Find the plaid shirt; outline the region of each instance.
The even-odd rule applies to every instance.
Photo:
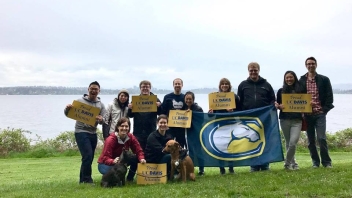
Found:
[[[312,102],[316,104],[312,109],[312,114],[314,115],[323,113],[323,112],[320,100],[319,99],[319,93],[315,78],[310,79],[307,74],[307,93],[312,95]]]

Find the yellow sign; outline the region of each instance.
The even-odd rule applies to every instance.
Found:
[[[156,164],[148,163],[144,164],[138,163],[137,174],[137,184],[147,184],[166,183],[167,181],[167,170],[166,163],[160,164]]]
[[[191,110],[187,112],[186,110],[170,110],[169,113],[168,122],[168,126],[171,127],[189,128],[191,127],[192,113],[192,111]]]
[[[228,109],[236,109],[235,98],[234,92],[217,92],[215,93],[210,93],[209,96],[209,109],[217,110]]]
[[[100,109],[96,107],[91,106],[78,101],[74,100],[72,104],[72,108],[69,111],[67,117],[84,123],[93,126],[95,126],[96,120],[96,116],[98,116],[100,112]]]
[[[142,95],[138,96],[132,96],[132,112],[157,112],[157,96],[155,95]]]
[[[311,94],[282,94],[282,103],[284,107],[283,112],[289,112],[310,113],[312,112],[312,108],[310,104],[311,102]]]

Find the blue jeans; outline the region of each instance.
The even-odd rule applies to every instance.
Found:
[[[135,174],[137,169],[138,163],[139,162],[137,156],[136,157],[131,160],[133,161],[130,161],[128,165],[130,165],[129,171],[127,177],[127,181],[133,181]],[[104,175],[106,173],[115,165],[107,165],[99,163],[98,166],[98,171],[102,174]]]
[[[302,120],[300,119],[281,119],[280,122],[281,127],[283,134],[285,138],[286,150],[286,154],[285,165],[289,165],[296,166],[297,164],[295,160],[295,158],[296,146],[298,142],[300,137],[302,124]]]
[[[97,142],[97,135],[84,132],[79,132],[81,133],[75,133],[75,136],[76,142],[82,157],[81,161],[80,176],[79,183],[93,183],[93,180],[91,176],[92,174],[92,167],[91,167],[94,157],[94,153],[96,148]]]
[[[319,114],[317,115],[306,115],[307,126],[308,146],[310,153],[313,165],[318,166],[320,165],[320,159],[317,151],[316,144],[316,134],[317,136],[317,140],[319,144],[320,148],[321,165],[326,166],[331,165],[331,159],[329,156],[326,138],[326,114]]]

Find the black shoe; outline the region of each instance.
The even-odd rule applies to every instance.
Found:
[[[225,174],[225,168],[221,167],[220,170],[220,174],[223,175]]]
[[[234,174],[235,172],[233,168],[234,167],[230,168],[229,167],[229,172],[230,174]]]
[[[198,174],[200,176],[204,176],[205,172],[204,174],[204,171],[199,171]]]

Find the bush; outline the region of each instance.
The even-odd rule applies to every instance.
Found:
[[[12,152],[25,152],[29,150],[30,148],[30,144],[31,140],[26,137],[25,133],[31,134],[29,133],[31,132],[20,129],[12,129],[9,128],[5,129],[1,129],[0,134],[0,156],[7,156]]]
[[[38,158],[60,156],[69,156],[80,155],[75,139],[74,132],[72,131],[66,131],[61,133],[56,137],[52,139],[42,140],[40,136],[36,135],[36,139],[34,140],[27,138],[24,134],[31,134],[31,132],[20,129],[1,129],[0,134],[0,157],[34,157]],[[327,142],[330,151],[352,151],[352,128],[348,128],[332,134],[327,133]],[[308,143],[306,133],[302,131],[297,147],[297,152],[309,152],[307,147]],[[100,154],[103,147],[103,137],[101,131],[97,129],[98,141],[96,151],[96,155]],[[283,134],[281,132],[281,139],[284,152],[285,150],[285,142]]]

